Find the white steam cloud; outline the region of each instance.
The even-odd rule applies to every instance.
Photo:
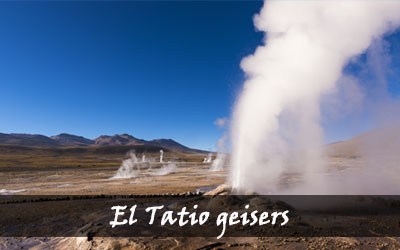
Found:
[[[211,163],[212,161],[212,155],[210,152],[206,158],[204,158],[203,163]]]
[[[228,120],[225,116],[224,118],[218,118],[214,121],[214,125],[215,125],[220,128],[221,128],[225,127],[228,122]]]
[[[210,171],[214,172],[215,171],[220,171],[224,170],[225,166],[225,162],[226,163],[228,158],[227,155],[226,140],[227,142],[227,135],[225,132],[222,137],[218,140],[216,145],[217,147],[217,155],[216,157],[212,163],[210,170]]]
[[[160,163],[163,163],[163,157],[164,151],[162,150],[160,150]]]
[[[257,29],[266,33],[264,45],[258,47],[254,54],[243,59],[241,66],[247,77],[243,90],[235,106],[231,128],[232,151],[230,180],[235,191],[244,192],[273,193],[280,190],[280,181],[284,173],[300,168],[303,175],[303,183],[309,186],[307,190],[325,193],[323,177],[318,173],[325,166],[319,149],[323,142],[323,132],[320,126],[320,104],[322,96],[334,90],[336,82],[341,79],[343,67],[354,57],[364,52],[374,40],[395,29],[400,23],[400,1],[308,1],[266,1],[259,14],[255,16],[254,22]]]
[[[134,152],[129,152],[129,158],[122,161],[120,168],[117,170],[116,174],[112,177],[113,179],[126,178],[131,178],[135,177],[139,174],[139,170],[138,166],[139,162]]]
[[[146,162],[146,156],[143,152],[142,157],[142,163],[145,162]]]
[[[145,175],[160,176],[167,175],[176,171],[177,167],[175,163],[168,162],[167,166],[155,163],[155,159],[150,158],[146,158],[143,152],[141,162],[137,157],[134,151],[131,151],[127,154],[129,158],[123,160],[119,168],[113,177],[109,179],[121,179],[141,177]],[[160,166],[158,170],[152,168],[153,164]],[[162,152],[161,157],[160,162],[162,162]]]
[[[177,168],[176,164],[172,163],[168,163],[168,165],[162,167],[157,171],[152,174],[152,175],[159,176],[167,175],[174,172]]]
[[[227,146],[228,134],[224,131],[222,136],[218,140],[216,144],[217,148],[217,153],[216,157],[212,162],[210,169],[211,172],[224,170],[228,159],[228,156],[227,151],[228,153]],[[225,118],[219,118],[214,121],[214,125],[215,125],[219,128],[225,130],[229,122],[228,118],[224,117]]]

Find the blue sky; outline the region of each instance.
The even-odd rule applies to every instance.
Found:
[[[264,35],[254,30],[252,17],[262,6],[262,1],[226,1],[212,2],[208,1],[114,2],[0,2],[0,133],[36,133],[50,136],[64,132],[94,138],[103,134],[128,133],[143,139],[172,138],[188,146],[212,150],[222,131],[212,123],[218,118],[229,116],[235,98],[240,90],[244,78],[239,66],[241,58],[252,53]],[[395,66],[400,63],[399,49],[400,39],[397,33],[388,39],[393,56],[391,64]],[[339,131],[327,126],[329,141],[351,136],[353,132]],[[395,70],[391,75],[390,82],[397,82],[400,70],[394,66]],[[390,92],[396,97],[400,91],[398,85],[391,84]],[[356,66],[348,68],[352,72],[359,72]],[[357,64],[364,64],[361,56]]]

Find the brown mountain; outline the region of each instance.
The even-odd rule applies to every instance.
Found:
[[[148,141],[136,138],[128,134],[118,134],[111,136],[103,135],[93,140],[83,137],[64,133],[54,136],[49,137],[42,135],[20,134],[6,134],[0,133],[0,144],[16,145],[23,146],[53,147],[65,147],[88,146],[147,146],[163,148],[169,150],[177,151],[187,153],[208,153],[205,151],[189,148],[171,139],[160,139]]]
[[[17,133],[6,134],[0,133],[0,144],[25,145],[23,146],[35,146],[48,147],[59,146],[58,142],[46,136],[34,134],[15,134]]]
[[[64,133],[63,133],[56,136],[51,136],[50,138],[55,141],[59,144],[63,146],[84,146],[93,145],[94,143],[94,141],[83,137]]]
[[[382,128],[372,130],[359,135],[351,139],[330,144],[325,147],[329,155],[341,157],[359,157],[363,155],[378,155],[376,154],[385,155],[400,155],[400,125],[396,125],[388,127]]]
[[[194,149],[185,146],[171,139],[159,139],[147,141],[145,140],[136,138],[128,134],[123,134],[119,135],[117,134],[113,136],[103,135],[95,139],[94,138],[95,145],[104,146],[130,146],[134,145],[153,146],[165,148],[170,150],[188,153],[206,153],[206,151]]]
[[[179,143],[171,139],[155,139],[157,140],[152,140],[147,142],[148,145],[159,146],[164,147],[175,150],[180,151],[191,150],[191,149],[186,147]]]
[[[95,145],[105,146],[116,145],[142,145],[146,144],[147,141],[140,139],[138,139],[128,134],[123,134],[119,135],[117,134],[113,136],[103,135],[95,139],[94,140]]]

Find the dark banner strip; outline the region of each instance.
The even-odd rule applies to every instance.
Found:
[[[189,194],[191,195],[169,196],[101,195],[95,196],[0,196],[0,237],[70,237],[74,236],[97,237],[244,237],[258,236],[263,237],[322,236],[359,237],[400,236],[400,196],[235,196],[231,195],[207,196]]]

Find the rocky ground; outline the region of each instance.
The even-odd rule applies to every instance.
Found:
[[[0,238],[0,249],[63,249],[67,250],[72,249],[92,250],[99,249],[369,249],[373,250],[380,249],[400,249],[400,237],[351,238],[343,237],[286,237],[282,238],[254,237],[250,238],[244,237],[225,238],[218,240],[215,238],[203,238],[199,237],[193,238],[97,238],[89,239],[86,237],[69,237],[65,238]]]

